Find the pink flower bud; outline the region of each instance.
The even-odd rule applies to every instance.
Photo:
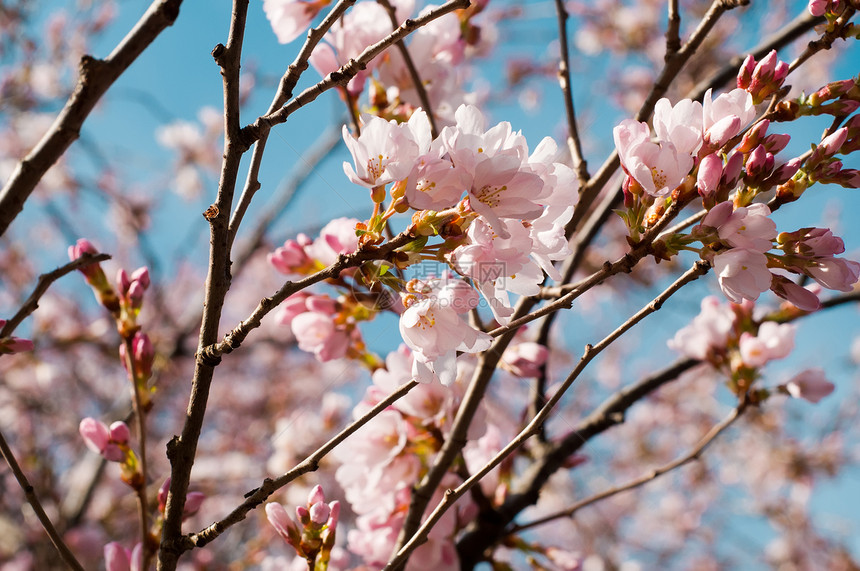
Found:
[[[147,289],[150,285],[150,277],[148,268],[144,266],[134,271],[131,276],[131,280],[139,283],[143,289]]]
[[[702,159],[699,165],[697,180],[697,185],[700,195],[705,196],[714,193],[719,185],[723,172],[723,166],[722,159],[715,154],[709,154]]]
[[[132,341],[132,346],[134,354],[135,369],[139,376],[147,380],[151,375],[155,354],[154,348],[148,336],[144,333],[138,331],[135,335]]]
[[[266,505],[265,509],[268,521],[275,529],[281,537],[291,545],[298,547],[301,541],[301,533],[296,525],[289,516],[282,505],[274,502]]]
[[[328,296],[320,295],[311,295],[305,299],[305,304],[307,311],[315,311],[327,315],[331,315],[337,313],[337,302]]]
[[[126,292],[132,308],[139,309],[142,305],[144,294],[144,287],[139,283],[141,282],[133,281]]]
[[[10,354],[33,350],[34,346],[33,341],[16,337],[2,337],[0,340],[0,354]],[[0,329],[2,329],[2,323],[0,323]]]
[[[306,507],[302,506],[296,506],[296,516],[302,526],[306,526],[311,522],[310,516],[310,512]]]
[[[772,177],[774,184],[783,184],[794,176],[798,171],[802,163],[801,157],[796,157],[782,165],[773,173]]]
[[[737,148],[737,150],[743,153],[748,153],[758,146],[766,135],[770,122],[770,121],[766,119],[757,123],[749,130],[745,133],[740,144]]]
[[[159,489],[157,496],[158,506],[159,512],[164,513],[168,493],[172,478],[168,477]]]
[[[764,139],[762,143],[767,151],[775,155],[785,148],[790,141],[791,137],[787,134],[771,134]]]
[[[323,502],[314,503],[309,510],[310,521],[315,524],[322,526],[328,521],[331,511],[329,505]]]
[[[183,518],[187,518],[195,514],[200,508],[206,496],[203,492],[189,492],[186,497],[186,501],[183,510]]]
[[[340,502],[335,500],[329,503],[330,511],[329,519],[327,523],[329,530],[334,530],[338,524],[339,518],[340,506]]]
[[[829,157],[835,155],[846,141],[848,133],[847,127],[842,127],[821,141],[816,150],[821,149],[823,155]]]
[[[746,57],[739,70],[737,78],[737,87],[743,89],[747,89],[751,83],[752,79],[752,74],[756,67],[756,62],[753,56],[751,54]]]
[[[117,271],[116,282],[120,294],[125,294],[129,289],[131,282],[127,273],[124,269],[120,269]]]
[[[805,288],[782,276],[774,275],[770,289],[778,296],[788,301],[800,310],[809,312],[818,310],[821,306],[820,301],[815,293]]]
[[[704,133],[704,137],[705,145],[712,149],[719,149],[740,131],[742,125],[739,117],[735,115],[729,115],[719,120]]]
[[[785,388],[789,395],[795,398],[802,398],[812,403],[816,403],[833,392],[836,386],[827,380],[824,371],[819,368],[814,368],[805,370],[799,373],[786,383]]]
[[[320,485],[316,485],[310,492],[308,498],[307,505],[310,506],[321,502],[325,502],[325,497],[323,489]]]
[[[114,462],[122,462],[125,458],[125,453],[122,448],[115,443],[111,442],[106,445],[106,448],[102,451],[102,455],[107,461]]]
[[[95,254],[99,252],[90,241],[82,238],[78,240],[76,244],[72,246],[69,246],[68,251],[70,261],[73,261],[81,257],[84,253]]]
[[[127,444],[130,436],[130,430],[124,421],[116,421],[110,425],[109,432],[110,440],[119,444]]]
[[[742,153],[734,151],[728,156],[726,164],[723,170],[720,186],[726,187],[732,189],[738,184],[742,171],[744,158]]]
[[[107,426],[103,423],[91,417],[87,417],[82,420],[79,425],[79,432],[88,448],[100,455],[107,445],[110,438],[110,432]]]

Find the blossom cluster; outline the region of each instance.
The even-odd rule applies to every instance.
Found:
[[[753,316],[754,304],[748,300],[739,303],[721,303],[714,295],[702,299],[701,311],[690,324],[680,329],[668,343],[669,347],[691,358],[706,361],[715,368],[729,374],[729,386],[738,394],[746,394],[758,377],[758,370],[771,361],[785,358],[794,350],[795,325],[766,320],[758,322]],[[776,389],[794,397],[816,402],[833,391],[835,386],[826,379],[822,370],[817,368],[802,371]],[[764,389],[750,393],[754,398],[763,399],[770,394]]]

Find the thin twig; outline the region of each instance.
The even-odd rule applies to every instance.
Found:
[[[125,349],[125,364],[132,387],[132,401],[138,434],[141,480],[140,484],[135,490],[138,502],[138,510],[142,550],[142,570],[148,570],[152,554],[148,520],[147,480],[146,433],[146,418],[139,387],[134,372],[134,350],[131,337],[125,337],[123,341]]]
[[[21,469],[1,431],[0,433],[0,451],[23,491],[27,500],[61,557],[68,567],[76,571],[84,571],[84,569],[67,546],[45,512],[34,489]]]
[[[308,67],[309,58],[311,53],[331,27],[356,0],[340,0],[331,10],[317,27],[310,30],[308,36],[299,53],[280,80],[278,88],[266,114],[270,114],[282,106],[292,95],[292,91],[303,73]],[[265,132],[256,142],[243,191],[238,201],[229,225],[229,246],[231,249],[240,225],[254,195],[260,187],[259,178],[259,172],[269,133]]]
[[[395,44],[404,60],[405,65],[423,108],[427,115],[431,128],[431,135],[434,140],[438,135],[438,131],[432,107],[427,92],[412,58],[405,44],[402,40],[398,40]],[[388,0],[376,0],[387,12],[395,31],[398,26],[395,9]]]
[[[412,551],[424,542],[429,531],[447,510],[461,496],[532,436],[536,433],[537,427],[544,423],[551,411],[589,363],[603,350],[647,316],[659,310],[663,303],[677,291],[706,273],[710,268],[710,264],[703,261],[697,261],[692,268],[683,274],[668,288],[597,344],[593,346],[588,345],[580,361],[560,387],[522,431],[478,471],[454,490],[446,490],[444,498],[419,528],[389,562],[385,569],[390,570],[396,569],[405,562]],[[484,551],[482,545],[474,543],[470,547],[472,557]],[[461,566],[468,569],[473,562],[470,558],[464,559],[461,552]]]
[[[79,136],[82,124],[99,100],[115,81],[155,39],[164,29],[173,24],[178,15],[182,0],[155,0],[134,27],[103,61],[88,55],[83,56],[80,63],[78,82],[72,94],[50,129],[33,149],[17,164],[13,173],[0,192],[0,235],[4,234],[10,224],[22,210],[25,202],[47,171]]]
[[[38,308],[38,302],[54,281],[82,267],[110,259],[110,255],[102,253],[98,254],[83,253],[79,258],[64,265],[52,271],[39,276],[36,287],[21,307],[12,318],[7,321],[0,331],[0,337],[7,337],[11,335],[18,325]]]
[[[569,16],[563,0],[555,0],[558,23],[560,57],[558,73],[558,79],[563,95],[567,120],[568,131],[567,142],[571,155],[573,168],[576,172],[580,187],[584,186],[590,178],[586,162],[583,156],[580,138],[577,125],[572,88],[571,87],[570,57],[567,36],[567,23]]]
[[[671,471],[699,458],[704,451],[713,441],[742,415],[747,406],[745,399],[723,420],[711,428],[708,432],[689,452],[666,464],[650,471],[624,484],[615,486],[586,498],[566,509],[545,516],[531,522],[514,526],[510,531],[511,535],[555,520],[564,517],[571,517],[576,512],[585,507],[618,494],[644,485]]]
[[[404,232],[379,247],[365,247],[351,254],[340,255],[337,261],[330,266],[313,274],[295,282],[288,281],[274,294],[261,300],[251,315],[226,334],[220,343],[214,343],[201,348],[198,352],[198,360],[213,365],[217,364],[223,354],[228,354],[239,347],[250,332],[260,326],[263,318],[289,296],[303,289],[326,279],[338,277],[342,271],[348,268],[356,267],[369,260],[384,259],[395,250],[415,239],[409,232]]]
[[[351,423],[292,469],[276,479],[265,479],[261,486],[245,494],[246,500],[226,517],[214,523],[197,533],[183,537],[183,548],[186,550],[206,545],[233,525],[245,519],[247,513],[259,506],[276,491],[304,474],[317,470],[322,459],[331,451],[375,417],[405,395],[419,383],[415,380],[411,380],[394,391],[378,403],[360,418]]]

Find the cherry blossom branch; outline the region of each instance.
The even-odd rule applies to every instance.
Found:
[[[227,45],[217,44],[212,54],[221,71],[223,79],[225,149],[216,201],[203,213],[210,226],[209,268],[205,286],[204,309],[198,344],[201,348],[217,341],[218,328],[226,294],[230,287],[230,252],[229,217],[241,158],[247,146],[239,143],[239,73],[245,25],[249,0],[234,0]],[[167,454],[171,467],[171,483],[166,502],[165,515],[157,568],[161,571],[173,571],[182,552],[175,546],[181,537],[182,516],[192,468],[205,414],[214,368],[210,362],[202,358],[198,352],[186,417],[181,436],[174,436],[167,446]]]
[[[275,125],[285,122],[291,114],[315,100],[318,96],[332,88],[345,85],[372,60],[397,41],[401,40],[417,29],[442,16],[455,10],[469,7],[469,0],[452,0],[413,19],[408,19],[390,34],[378,42],[366,48],[360,55],[337,70],[328,74],[325,78],[313,86],[305,90],[285,105],[274,112],[258,118],[255,122],[242,128],[242,138],[248,146]]]
[[[584,159],[577,125],[571,81],[570,60],[568,41],[567,25],[569,14],[562,0],[554,0],[557,14],[560,57],[558,72],[558,78],[564,101],[568,130],[567,143],[572,160],[573,167],[577,174],[580,186],[584,186],[590,177],[585,159]]]
[[[438,136],[438,129],[428,95],[419,73],[403,40],[398,40],[395,44],[403,59],[413,85],[416,91],[423,108],[427,114],[431,129],[431,134],[434,139]],[[395,10],[388,0],[376,0],[387,12],[395,31],[398,26]]]
[[[566,459],[586,445],[588,441],[607,430],[624,422],[627,410],[648,395],[663,386],[678,379],[680,375],[705,362],[696,359],[686,358],[674,363],[667,368],[613,394],[578,424],[562,438],[543,450],[541,455],[533,462],[528,471],[516,485],[514,490],[500,507],[490,516],[473,525],[473,529],[463,536],[458,543],[458,549],[461,553],[471,548],[475,541],[480,541],[484,545],[490,545],[505,533],[506,526],[524,509],[537,501],[540,491],[552,475],[563,466]],[[822,308],[832,308],[848,303],[860,302],[860,291],[830,298],[822,303]],[[763,320],[787,323],[813,313],[787,313],[776,311],[766,316]],[[476,549],[474,553],[481,553]]]
[[[749,51],[758,61],[772,50],[777,50],[790,44],[812,29],[817,25],[826,21],[824,17],[814,17],[804,9],[801,14],[780,30],[767,38]],[[697,84],[686,96],[691,99],[700,100],[708,89],[720,87],[733,80],[737,76],[738,70],[744,61],[746,54],[733,57],[721,68]]]
[[[481,355],[477,366],[454,420],[448,438],[434,459],[434,463],[414,490],[410,499],[410,505],[395,549],[399,551],[416,532],[420,525],[422,516],[436,488],[443,478],[449,467],[466,443],[468,429],[503,353],[518,328],[524,324],[565,307],[569,308],[578,296],[612,276],[623,271],[630,272],[639,261],[650,253],[652,240],[668,222],[672,220],[684,206],[676,200],[667,210],[663,216],[644,236],[638,245],[614,264],[607,262],[603,268],[582,282],[580,288],[530,314],[538,298],[522,298],[518,303],[511,322],[490,332],[496,338],[490,348]]]
[[[561,510],[525,524],[513,526],[509,534],[514,534],[555,520],[564,517],[572,517],[574,513],[585,507],[623,492],[637,488],[656,479],[661,476],[700,458],[706,448],[741,416],[748,406],[747,401],[743,400],[725,419],[711,428],[689,452],[662,466],[655,468],[644,474],[624,484],[612,487],[580,501],[565,510]]]
[[[519,434],[478,471],[454,490],[447,489],[443,499],[418,529],[389,562],[385,569],[390,570],[399,568],[407,559],[410,553],[425,541],[429,531],[455,501],[537,432],[537,428],[545,422],[554,407],[591,361],[603,350],[647,316],[659,310],[663,303],[677,291],[706,273],[710,268],[710,263],[699,260],[665,290],[596,345],[587,345],[584,353],[578,364],[540,411]],[[474,566],[486,546],[475,537],[468,539],[464,537],[460,542],[469,552],[460,551],[461,568],[468,569]]]
[[[23,209],[24,204],[43,176],[79,136],[82,124],[104,94],[118,78],[156,38],[164,29],[173,24],[178,15],[182,0],[155,0],[134,27],[103,61],[87,55],[81,58],[77,85],[50,129],[39,142],[17,165],[0,193],[0,235],[4,234],[8,227]]]
[[[635,117],[636,121],[645,121],[650,117],[658,100],[665,94],[671,84],[725,12],[739,6],[748,4],[750,0],[714,0],[696,29],[681,49],[673,54],[667,53],[664,67]],[[576,206],[571,220],[567,226],[568,236],[572,235],[601,190],[608,183],[620,164],[617,151],[613,151],[597,172],[580,191],[579,200]]]
[[[197,533],[184,536],[182,546],[186,550],[204,546],[216,538],[233,525],[245,519],[247,513],[258,507],[275,492],[304,474],[317,470],[322,459],[345,440],[356,432],[376,416],[404,396],[419,383],[412,379],[391,393],[358,419],[351,423],[292,469],[276,479],[265,478],[261,486],[245,494],[246,500],[223,519],[216,522]]]
[[[350,6],[354,4],[356,0],[340,0],[330,11],[318,26],[309,30],[306,40],[296,58],[282,77],[275,95],[266,113],[270,114],[284,105],[292,95],[293,90],[302,74],[309,67],[309,58],[313,50],[323,38],[328,31]],[[267,132],[261,134],[255,144],[244,188],[229,224],[229,243],[231,249],[242,220],[256,191],[260,189],[259,172],[269,133]]]
[[[352,254],[340,255],[335,263],[326,268],[295,282],[287,281],[274,295],[262,299],[250,316],[225,335],[222,341],[201,348],[198,352],[198,360],[207,362],[214,366],[218,364],[222,355],[227,354],[238,348],[250,332],[260,326],[263,318],[289,296],[318,282],[331,278],[337,278],[344,269],[358,266],[369,260],[384,259],[395,250],[416,238],[407,231],[398,235],[393,239],[378,247],[372,246],[362,248]]]
[[[24,492],[26,498],[53,544],[68,567],[76,571],[85,571],[64,541],[45,512],[33,487],[23,472],[5,438],[0,430],[0,452],[9,466],[19,485]]]
[[[102,253],[98,254],[83,253],[81,257],[52,271],[39,276],[36,287],[13,317],[8,320],[0,330],[0,337],[7,337],[11,335],[20,323],[37,309],[39,300],[56,280],[82,267],[110,259],[110,255]]]
[[[830,49],[835,40],[841,38],[843,33],[857,10],[848,4],[834,23],[832,29],[825,32],[822,37],[814,41],[810,42],[806,49],[789,65],[789,74],[814,55],[820,51]]]

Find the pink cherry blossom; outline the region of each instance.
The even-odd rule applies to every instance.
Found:
[[[811,262],[806,268],[806,272],[821,285],[829,289],[846,292],[851,292],[860,277],[860,263],[853,261],[840,258],[825,258]]]
[[[814,368],[801,371],[785,384],[786,391],[794,398],[802,398],[812,403],[816,403],[833,392],[836,386],[826,379],[824,371],[819,368]]]
[[[703,100],[703,117],[702,126],[706,136],[711,129],[715,127],[717,123],[728,117],[736,116],[739,120],[736,132],[729,136],[734,136],[742,129],[752,121],[756,114],[752,98],[745,89],[736,89],[712,99],[712,94],[710,88],[705,94]]]
[[[756,336],[744,331],[739,340],[739,350],[744,363],[751,367],[763,367],[768,361],[784,358],[790,354],[794,347],[794,337],[796,326],[792,324],[778,324],[774,322],[768,321],[761,324]]]
[[[349,346],[349,336],[345,331],[337,327],[332,317],[328,315],[314,311],[308,311],[295,316],[291,322],[291,328],[301,350],[313,353],[322,362],[344,357]]]
[[[741,207],[734,209],[731,202],[723,202],[711,209],[703,220],[701,225],[717,228],[720,239],[735,248],[748,249],[764,253],[771,249],[773,240],[777,235],[775,223],[769,218],[770,210],[765,204],[753,204],[747,207]]]
[[[508,347],[503,354],[502,359],[503,366],[517,376],[527,378],[539,377],[540,373],[540,369],[546,362],[549,355],[549,352],[546,346],[533,342],[522,342]]]
[[[720,286],[727,298],[736,303],[741,303],[743,299],[755,301],[761,293],[769,289],[772,278],[767,266],[767,258],[762,252],[748,249],[735,248],[716,255],[713,262],[715,271],[718,277]]]
[[[489,347],[492,340],[490,336],[473,328],[461,318],[456,308],[448,303],[440,303],[439,293],[446,287],[434,282],[429,284],[430,292],[422,299],[411,302],[400,318],[400,331],[403,339],[414,353],[413,376],[420,381],[429,382],[436,376],[444,385],[449,385],[453,382],[456,372],[455,350],[473,353],[485,350]],[[440,299],[446,298],[444,293]]]
[[[694,165],[693,157],[686,153],[678,151],[672,143],[666,142],[659,144],[650,142],[646,124],[627,119],[613,129],[613,134],[621,162],[626,172],[639,183],[646,192],[653,196],[665,196],[681,184]]]
[[[702,103],[688,99],[683,99],[672,106],[668,99],[662,98],[655,105],[653,122],[655,134],[661,141],[672,143],[679,153],[694,155],[702,145]]]
[[[735,323],[735,315],[727,305],[720,302],[716,296],[706,296],[701,303],[701,311],[693,320],[691,324],[679,330],[673,338],[667,343],[670,348],[695,359],[705,359],[716,350],[724,350],[726,346],[728,337]]]
[[[263,9],[280,43],[284,44],[289,43],[303,33],[309,26],[312,20],[322,8],[326,6],[330,0],[305,1],[299,0],[264,0]]]
[[[798,284],[783,276],[774,274],[771,289],[776,295],[788,301],[798,308],[804,311],[813,311],[817,310],[821,307],[821,303],[816,293]]]

